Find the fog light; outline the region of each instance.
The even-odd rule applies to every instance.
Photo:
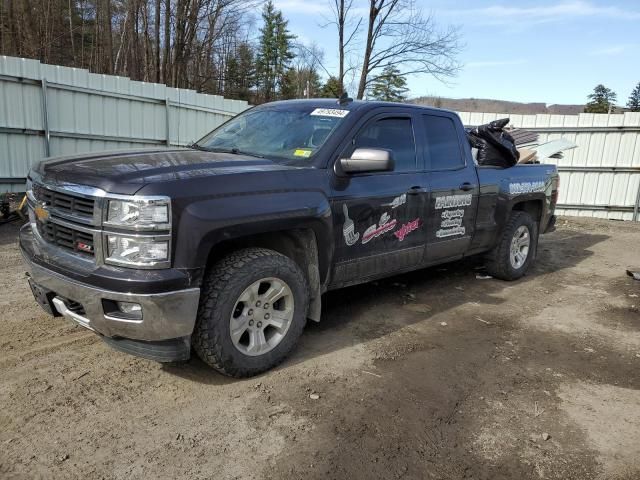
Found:
[[[142,319],[142,308],[140,304],[131,302],[124,302],[118,301],[116,303],[119,311],[123,314],[128,318],[138,320]]]

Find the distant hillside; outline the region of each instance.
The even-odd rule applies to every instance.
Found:
[[[437,97],[420,97],[410,100],[410,103],[432,106],[456,111],[467,112],[499,113],[518,114],[551,114],[576,115],[583,112],[585,105],[550,105],[548,106],[544,103],[525,103],[488,99],[477,99],[473,98],[461,99],[456,99]]]

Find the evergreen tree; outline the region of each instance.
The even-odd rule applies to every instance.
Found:
[[[320,96],[322,89],[320,82],[320,78],[316,70],[312,68],[305,67],[301,69],[289,68],[285,74],[281,90],[281,97],[284,99],[307,98],[316,98]]]
[[[304,94],[310,98],[320,98],[322,91],[322,87],[320,76],[316,70],[310,69],[304,74],[305,82],[305,87]],[[307,88],[309,91],[307,95]]]
[[[339,79],[333,76],[330,76],[322,87],[319,95],[323,98],[339,98],[343,92],[341,90],[341,83]]]
[[[636,112],[640,112],[640,83],[638,83],[632,92],[630,96],[628,101],[627,106],[631,111]]]
[[[260,32],[257,62],[257,78],[263,101],[267,102],[277,98],[283,84],[285,75],[293,56],[291,49],[294,36],[288,31],[288,21],[284,19],[282,12],[276,9],[272,0],[269,0],[265,5],[262,13],[263,25]]]
[[[601,84],[599,84],[594,88],[594,92],[587,96],[590,100],[585,107],[585,113],[608,113],[614,111],[615,103],[617,96],[615,92]]]
[[[386,66],[382,73],[373,80],[370,92],[371,97],[376,100],[397,102],[401,102],[405,100],[408,89],[406,86],[406,80],[397,68],[393,66]]]
[[[238,45],[236,50],[230,55],[226,63],[225,84],[224,95],[230,98],[251,101],[252,91],[256,81],[255,56],[253,48],[248,42],[243,42]]]

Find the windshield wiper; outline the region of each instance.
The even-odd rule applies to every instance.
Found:
[[[202,146],[198,144],[192,143],[186,147],[198,150],[203,151],[218,153],[227,153],[235,155],[242,155],[254,157],[259,158],[264,158],[264,156],[259,154],[238,149],[234,147],[229,149],[225,148],[209,148]]]
[[[205,151],[210,152],[211,150],[198,144],[194,142],[186,145],[186,148],[202,151]]]
[[[230,149],[229,152],[230,153],[237,155],[243,155],[250,156],[258,158],[264,158],[264,156],[256,153],[245,151],[239,149],[234,147],[235,148]]]

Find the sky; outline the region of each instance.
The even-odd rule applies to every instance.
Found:
[[[416,0],[416,5],[425,15],[432,14],[437,24],[442,28],[452,25],[459,27],[463,48],[457,59],[463,66],[459,74],[445,83],[426,75],[408,77],[411,97],[430,95],[453,98],[488,98],[524,102],[539,102],[549,104],[584,104],[596,85],[601,83],[617,92],[618,104],[625,105],[632,90],[640,81],[640,0],[562,0],[554,2],[547,0]],[[289,21],[289,29],[303,44],[314,42],[324,50],[324,65],[331,74],[337,72],[337,34],[334,25],[326,25],[331,17],[330,0],[275,0],[276,5]],[[356,13],[364,13],[366,0],[355,0]],[[356,53],[364,50],[360,41]],[[348,91],[355,96],[355,88]]]

